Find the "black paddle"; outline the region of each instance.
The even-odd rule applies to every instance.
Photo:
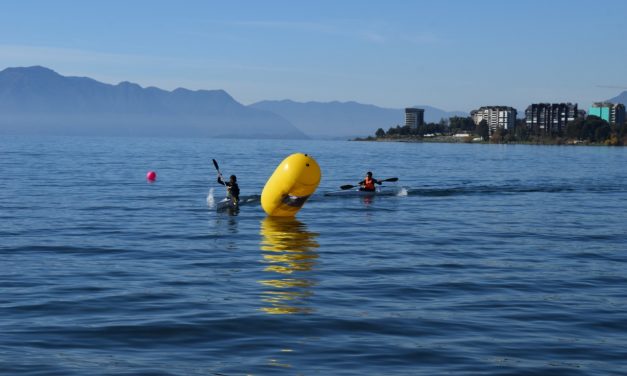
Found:
[[[389,178],[381,180],[378,181],[382,182],[395,182],[399,180],[398,177],[392,177],[394,178]],[[345,190],[353,188],[358,187],[358,185],[344,185],[340,186],[341,191],[342,190]]]
[[[214,166],[218,173],[218,175],[221,179],[223,182],[224,180],[220,171],[219,166],[216,160],[214,159],[212,159]]]
[[[217,170],[218,176],[222,182],[226,183],[220,171],[219,166],[216,160],[214,159],[212,159],[215,169]],[[224,184],[227,191],[228,193],[228,187]]]

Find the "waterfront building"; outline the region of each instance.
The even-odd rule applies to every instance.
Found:
[[[529,105],[525,111],[526,123],[527,127],[536,134],[557,135],[561,134],[565,129],[567,124],[577,119],[580,115],[577,103],[574,104],[570,103],[538,103]]]
[[[484,120],[486,121],[490,130],[490,134],[494,133],[498,129],[513,130],[516,122],[517,110],[512,107],[502,106],[483,106],[476,110],[471,111],[471,116],[475,124],[477,125]]]
[[[620,125],[624,124],[625,120],[625,106],[622,104],[615,104],[608,102],[596,102],[589,108],[588,115],[593,115],[598,117],[606,121],[611,125]]]
[[[405,108],[405,125],[413,129],[416,129],[424,124],[424,109],[416,108]]]

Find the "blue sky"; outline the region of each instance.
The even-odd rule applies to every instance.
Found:
[[[64,75],[87,76],[109,83],[129,81],[170,90],[180,87],[195,89],[224,89],[243,104],[269,99],[290,99],[298,101],[354,101],[392,108],[429,104],[443,109],[469,111],[484,105],[510,105],[522,110],[531,102],[578,102],[585,110],[591,102],[613,97],[627,88],[627,0],[590,1],[579,0],[459,1],[271,1],[69,1],[65,0],[41,1],[3,1],[0,16],[0,67],[43,65]]]

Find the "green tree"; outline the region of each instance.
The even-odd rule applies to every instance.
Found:
[[[475,130],[476,126],[474,122],[471,117],[460,117],[457,116],[449,118],[449,125],[451,133],[456,133],[460,131],[468,131],[472,132]]]
[[[612,136],[612,128],[606,121],[594,115],[591,115],[586,118],[579,118],[567,124],[566,129],[566,136],[570,139],[584,140],[592,142],[603,142]]]
[[[578,118],[573,121],[569,122],[566,127],[566,135],[569,139],[573,139],[573,140],[577,139],[579,140],[583,139],[582,134],[583,136],[583,131],[584,121],[586,121],[582,118]]]
[[[509,134],[508,130],[498,127],[493,133],[491,137],[490,138],[490,142],[495,143],[506,143],[509,139]]]
[[[483,141],[487,141],[489,138],[489,128],[486,120],[482,120],[479,124],[476,125],[475,132],[476,135],[482,138]]]
[[[401,134],[400,133],[400,126],[398,125],[395,127],[390,127],[387,133],[387,135],[392,136]]]
[[[407,125],[400,127],[398,127],[398,133],[399,135],[406,136],[410,134],[411,132],[411,127]]]
[[[376,137],[380,138],[384,137],[386,133],[385,132],[382,128],[381,128],[377,129],[377,130],[375,134]]]
[[[582,123],[582,125],[579,136],[579,139],[584,140],[593,141],[594,135],[594,130],[592,127],[591,123],[584,120]]]
[[[602,142],[610,136],[611,129],[608,123],[604,120],[596,116],[591,115],[585,119],[584,124],[582,131],[584,138],[594,142]]]
[[[596,142],[603,142],[610,138],[611,132],[611,128],[609,124],[605,123],[595,128],[594,135],[594,137]]]
[[[515,124],[514,133],[514,137],[516,141],[523,142],[528,141],[530,134],[529,128],[528,128],[526,123],[526,119],[517,119]]]

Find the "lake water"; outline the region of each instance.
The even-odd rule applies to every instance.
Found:
[[[270,141],[189,139],[73,138],[1,137],[0,144],[0,375],[344,375],[488,374],[505,375],[626,375],[627,371],[627,148],[503,145],[376,143],[329,141]],[[324,173],[319,189],[293,221],[268,219],[257,204],[243,206],[238,213],[219,213],[208,206],[208,199],[222,199],[224,188],[217,184],[211,158],[217,159],[224,174],[237,174],[242,195],[257,195],[277,165],[292,152],[305,152],[316,158]],[[360,181],[368,169],[378,178],[399,177],[400,196],[326,197],[320,193]],[[158,172],[157,182],[149,185],[144,177],[149,169]]]

